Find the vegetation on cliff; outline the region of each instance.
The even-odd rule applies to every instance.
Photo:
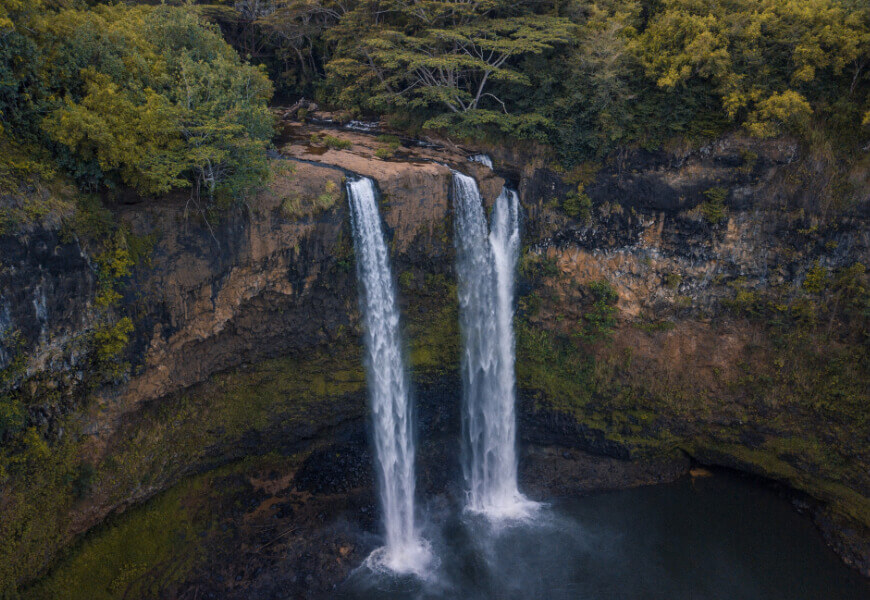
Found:
[[[244,63],[215,28],[203,23],[192,11],[183,8],[112,5],[89,7],[79,2],[23,2],[3,0],[4,19],[0,22],[0,145],[28,157],[27,161],[5,153],[0,166],[0,185],[7,194],[34,177],[45,178],[57,171],[68,173],[83,190],[95,191],[124,184],[142,195],[162,194],[176,188],[192,188],[195,197],[237,197],[262,181],[267,173],[265,149],[272,135],[272,119],[266,104],[272,94],[272,86],[263,70]]]
[[[400,2],[284,0],[157,7],[81,0],[0,0],[0,236],[21,223],[59,212],[63,239],[78,241],[91,256],[96,285],[85,369],[91,384],[116,381],[129,369],[124,352],[134,328],[133,307],[120,305],[123,282],[150,242],[133,237],[92,192],[129,190],[146,197],[182,187],[217,200],[240,198],[267,175],[265,150],[272,133],[267,70],[283,95],[308,95],[357,115],[370,111],[389,114],[399,128],[440,128],[450,134],[530,138],[553,145],[565,163],[582,163],[564,176],[577,190],[553,202],[564,215],[589,225],[600,210],[585,191],[601,158],[628,145],[657,148],[676,136],[695,141],[738,129],[758,138],[787,134],[827,148],[826,161],[865,160],[870,118],[870,9],[858,0],[616,0],[506,3],[499,0]],[[870,525],[865,458],[868,315],[867,274],[861,262],[830,268],[818,260],[808,269],[796,258],[786,285],[759,290],[739,279],[716,283],[724,297],[709,323],[658,320],[630,323],[619,319],[618,293],[604,278],[576,285],[579,302],[548,296],[560,267],[542,255],[525,265],[529,286],[518,327],[520,387],[635,454],[678,450],[780,479],[808,491],[864,525]],[[0,501],[3,511],[0,587],[10,588],[37,575],[70,539],[69,514],[87,502],[103,510],[144,499],[195,469],[211,467],[276,427],[275,415],[295,424],[319,419],[322,399],[361,393],[365,381],[350,346],[336,362],[295,363],[286,359],[218,376],[191,393],[140,411],[97,464],[91,464],[87,437],[75,438],[86,406],[63,397],[49,371],[23,382],[23,356],[20,352],[0,374]],[[455,290],[447,275],[408,268],[398,278],[403,291],[417,295],[407,308],[414,370],[425,379],[452,373],[459,355]],[[688,355],[673,366],[639,355],[639,342],[662,346],[680,336],[714,345],[731,334],[753,342],[738,351],[723,374]],[[78,546],[77,556],[112,554],[108,572],[121,594],[146,561],[165,561],[163,531],[154,537],[154,556],[128,558],[121,533],[101,531],[98,543]],[[342,190],[332,180],[317,195],[286,194],[279,206],[282,220],[310,218],[339,203]],[[731,191],[711,181],[697,207],[699,227],[713,236],[732,219]],[[789,166],[795,188],[823,178],[805,160]],[[662,285],[675,293],[695,281],[676,272],[663,275]],[[338,137],[316,135],[310,145],[341,150],[350,143]],[[398,138],[384,138],[380,158],[390,158],[399,145]],[[59,407],[50,425],[36,422],[36,410]],[[81,568],[73,560],[51,585],[70,587],[67,573]],[[153,507],[183,510],[171,494]],[[808,246],[819,256],[832,240],[820,238]],[[674,303],[689,312],[693,299],[684,291]],[[746,153],[741,168],[751,172],[758,156]],[[349,245],[336,266],[351,269]]]

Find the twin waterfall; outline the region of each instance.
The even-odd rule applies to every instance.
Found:
[[[490,233],[476,181],[454,171],[455,232],[460,318],[463,342],[462,368],[463,388],[463,462],[468,491],[467,510],[494,518],[516,518],[527,514],[534,505],[518,492],[517,481],[513,315],[514,274],[519,250],[518,201],[516,193],[505,188],[495,203]],[[373,181],[365,177],[347,182],[365,333],[367,379],[373,419],[377,479],[385,529],[385,546],[375,551],[366,562],[371,568],[423,575],[431,561],[430,550],[415,524],[414,431],[394,280],[385,243]]]
[[[513,317],[514,276],[519,250],[518,196],[514,191],[504,188],[495,203],[490,232],[478,187],[473,178],[454,171],[454,222],[457,265],[460,328],[463,340],[463,353],[461,363],[463,383],[463,425],[464,473],[468,488],[467,509],[496,518],[524,516],[534,505],[520,494],[517,487],[515,392]]]

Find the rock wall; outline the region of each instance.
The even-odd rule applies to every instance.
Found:
[[[130,369],[112,385],[88,386],[88,340],[94,329],[99,284],[88,248],[50,225],[2,238],[0,330],[19,334],[2,340],[0,367],[24,352],[23,385],[30,386],[27,421],[54,446],[39,477],[15,481],[0,495],[9,518],[0,533],[8,541],[0,582],[23,582],[42,572],[57,549],[110,514],[147,499],[185,477],[242,457],[277,449],[290,454],[364,414],[364,380],[358,354],[358,311],[349,224],[342,179],[355,173],[376,179],[400,289],[415,378],[422,387],[455,379],[458,343],[452,258],[451,167],[475,175],[489,204],[507,180],[519,188],[525,216],[518,335],[521,435],[529,450],[524,461],[546,470],[546,479],[525,478],[531,487],[574,491],[578,471],[597,481],[616,464],[631,464],[624,481],[635,484],[672,478],[685,470],[686,458],[756,473],[809,493],[816,518],[843,557],[870,574],[867,389],[866,350],[839,330],[822,340],[817,326],[800,338],[791,330],[771,329],[769,306],[835,302],[834,291],[807,297],[804,282],[813,267],[833,274],[870,259],[865,198],[835,219],[813,210],[813,187],[800,184],[809,164],[796,145],[785,141],[759,142],[733,137],[691,152],[629,152],[578,173],[559,172],[537,148],[491,148],[496,172],[466,159],[476,148],[391,143],[365,134],[294,123],[288,125],[273,179],[262,193],[215,219],[178,198],[116,208],[116,217],[136,235],[154,240],[148,259],[123,284],[119,312],[135,324],[124,355]],[[34,528],[36,488],[46,493],[45,527]],[[555,459],[579,454],[598,457],[571,471]],[[811,355],[794,352],[797,339],[817,350]],[[566,210],[566,200],[586,195],[578,210]],[[342,142],[311,143],[323,133]],[[605,281],[615,296],[600,295]]]

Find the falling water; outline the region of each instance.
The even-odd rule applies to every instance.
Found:
[[[497,518],[526,516],[535,505],[518,492],[517,478],[514,354],[514,339],[512,326],[514,274],[519,250],[518,201],[515,191],[504,189],[496,201],[492,217],[492,233],[488,231],[482,200],[474,178],[453,172],[460,322],[464,350],[462,355],[464,472],[468,488],[467,509]]]
[[[368,564],[373,568],[386,568],[394,572],[422,574],[428,565],[429,549],[415,528],[414,505],[414,447],[412,413],[408,398],[408,388],[399,330],[399,315],[396,302],[396,294],[372,180],[363,178],[347,182],[353,229],[358,278],[361,283],[360,301],[365,324],[366,366],[373,419],[377,474],[387,543],[369,557]]]
[[[475,162],[482,164],[487,167],[491,170],[493,169],[493,163],[491,158],[489,155],[480,153],[482,154],[475,154],[468,157],[468,161]]]

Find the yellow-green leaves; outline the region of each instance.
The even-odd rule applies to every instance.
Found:
[[[83,72],[87,93],[78,104],[70,98],[44,121],[43,128],[53,140],[68,147],[84,161],[96,160],[104,172],[117,170],[125,183],[147,194],[159,194],[186,183],[179,177],[185,166],[180,159],[182,143],[181,132],[177,124],[181,115],[180,108],[170,103],[168,99],[149,88],[134,91],[122,89],[107,76],[88,68]]]
[[[653,21],[645,33],[638,41],[641,59],[649,75],[655,78],[660,87],[671,88],[696,75],[703,78],[715,78],[724,76],[729,71],[731,59],[728,49],[728,41],[723,31],[723,24],[710,12],[698,6],[698,2],[681,0],[666,2],[667,9]]]
[[[36,98],[29,108],[35,134],[54,143],[52,147],[82,186],[93,190],[104,183],[128,185],[144,196],[163,194],[174,188],[194,186],[195,191],[211,197],[220,192],[235,198],[261,181],[266,169],[265,148],[272,135],[272,117],[266,106],[273,89],[262,69],[245,64],[214,28],[201,22],[192,8],[104,5],[85,10],[46,11],[28,34],[37,48],[36,84],[18,92],[13,108],[17,108],[25,96]],[[0,103],[5,99],[0,85]]]
[[[806,125],[812,112],[809,102],[800,94],[792,90],[787,90],[782,93],[775,93],[758,103],[756,109],[750,114],[745,126],[752,135],[762,138],[772,137],[779,134],[790,131],[800,132]]]
[[[847,93],[853,92],[860,82],[870,53],[870,25],[867,14],[847,9],[840,0],[729,0],[725,2],[706,0],[664,0],[644,31],[635,39],[633,47],[646,72],[661,88],[670,89],[701,80],[721,98],[723,107],[731,119],[744,122],[749,132],[760,137],[769,137],[787,130],[800,130],[807,122],[813,111],[809,99],[820,91],[819,78],[834,79],[851,70],[853,84]]]

